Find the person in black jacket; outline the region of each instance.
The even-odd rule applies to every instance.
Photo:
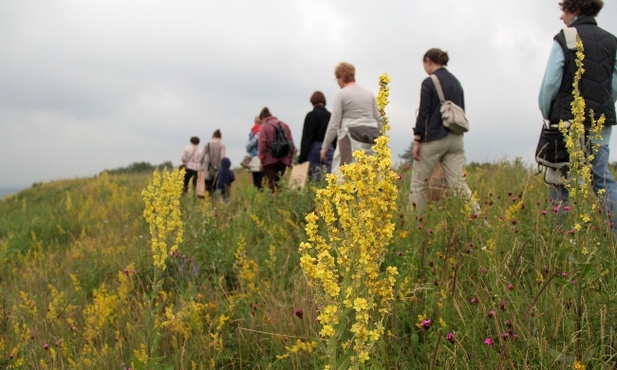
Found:
[[[235,180],[235,175],[231,168],[231,162],[229,158],[223,157],[221,160],[221,166],[218,171],[216,181],[216,189],[220,191],[222,196],[223,201],[227,201],[230,193],[230,189],[232,184]]]
[[[464,178],[465,155],[462,135],[451,133],[443,124],[440,112],[440,102],[433,80],[429,77],[422,82],[420,106],[414,131],[413,160],[410,201],[417,214],[421,215],[425,210],[427,202],[429,179],[437,164],[441,163],[448,186],[457,193],[470,198],[471,192]],[[446,69],[449,59],[448,54],[440,49],[432,48],[426,52],[423,58],[423,67],[428,75],[433,74],[438,77],[446,100],[450,100],[464,109],[464,96],[463,89],[459,81]],[[479,212],[479,206],[475,201],[472,208],[475,212]]]
[[[585,99],[585,127],[589,128],[591,124],[590,116],[592,111],[596,122],[602,115],[606,118],[599,142],[591,138],[592,143],[598,144],[598,151],[592,159],[592,185],[595,192],[601,195],[603,208],[608,218],[613,233],[617,235],[617,185],[609,169],[609,144],[613,125],[617,124],[615,105],[617,98],[617,37],[597,26],[596,18],[603,6],[603,0],[564,0],[560,5],[562,12],[560,18],[566,26],[575,28],[583,44],[585,57],[583,62],[585,71],[579,82],[580,95]],[[560,121],[568,121],[574,119],[571,107],[574,75],[576,70],[575,51],[568,48],[564,31],[562,29],[555,37],[541,86],[539,97],[539,106],[544,119],[550,121],[550,125],[558,125]],[[555,205],[568,204],[569,192],[565,186],[559,184],[550,186],[549,197]]]
[[[320,157],[320,152],[323,141],[331,114],[325,107],[326,101],[324,94],[319,91],[315,91],[311,96],[310,101],[313,106],[313,110],[306,115],[304,123],[301,143],[301,147],[298,162],[301,163],[308,161],[310,162],[309,173],[310,178],[315,181],[319,181],[324,170],[329,173],[331,169],[332,159],[334,148],[332,145],[327,153],[327,159],[323,162]]]

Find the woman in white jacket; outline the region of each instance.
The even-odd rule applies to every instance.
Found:
[[[334,98],[331,116],[322,145],[320,154],[323,161],[327,160],[327,151],[334,140],[338,139],[332,162],[332,173],[340,174],[339,169],[340,165],[354,162],[352,154],[356,150],[362,150],[369,154],[374,154],[372,149],[375,139],[380,136],[383,126],[374,94],[370,91],[356,84],[355,79],[355,68],[351,63],[342,62],[335,67],[335,75],[338,84],[341,89]]]

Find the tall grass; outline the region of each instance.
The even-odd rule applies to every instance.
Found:
[[[276,195],[253,190],[248,173],[240,171],[229,203],[197,199],[190,194],[180,199],[185,237],[178,249],[167,259],[160,289],[153,295],[154,270],[148,225],[142,216],[144,205],[139,194],[152,179],[144,175],[103,175],[89,179],[53,182],[36,186],[0,202],[0,278],[3,318],[0,327],[0,366],[4,368],[235,368],[322,369],[327,360],[317,344],[322,340],[314,294],[300,268],[298,246],[306,240],[304,216],[318,208],[314,201],[319,184],[301,191],[284,188]],[[371,349],[371,358],[363,368],[571,368],[574,364],[607,369],[617,366],[615,244],[599,212],[591,216],[590,226],[597,244],[583,265],[572,258],[579,252],[568,227],[561,227],[547,199],[545,184],[520,162],[502,162],[469,166],[467,177],[483,208],[480,218],[469,215],[462,200],[445,198],[431,204],[422,221],[406,213],[410,172],[408,165],[398,167],[398,210],[395,215],[396,230],[383,264],[398,268],[392,314],[386,316],[384,337]],[[589,276],[584,289],[578,290],[581,275]]]

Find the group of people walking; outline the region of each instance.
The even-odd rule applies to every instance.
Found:
[[[193,187],[197,195],[201,197],[205,196],[206,191],[211,197],[216,190],[220,191],[223,200],[227,200],[229,195],[231,184],[235,179],[235,175],[231,168],[231,163],[230,159],[226,157],[226,150],[225,145],[221,142],[222,136],[221,131],[218,129],[213,132],[211,141],[206,144],[203,148],[199,147],[200,139],[196,136],[191,137],[190,144],[184,148],[182,156],[182,166],[185,170],[183,189],[183,194],[188,192],[189,184],[192,182]]]
[[[318,90],[309,97],[313,108],[305,117],[298,159],[299,163],[309,161],[309,179],[319,181],[326,172],[338,173],[339,166],[353,161],[352,153],[359,149],[371,154],[374,141],[383,132],[381,118],[372,92],[356,84],[354,65],[343,62],[335,67],[334,73],[340,89],[334,99],[331,113],[326,108],[326,97]],[[447,70],[449,53],[437,48],[431,48],[422,57],[423,69],[429,76],[422,81],[419,108],[415,123],[412,150],[413,160],[410,195],[410,203],[414,212],[420,217],[426,209],[430,177],[436,165],[441,163],[448,186],[456,194],[471,199],[471,191],[464,177],[465,155],[463,136],[445,128],[440,110],[443,100],[452,102],[464,109],[465,103],[463,87],[457,78]],[[592,110],[596,120],[604,114],[605,120],[598,152],[592,159],[593,188],[601,196],[604,209],[614,233],[617,233],[617,186],[608,168],[610,138],[613,125],[617,124],[615,105],[617,98],[617,37],[598,27],[595,18],[603,6],[603,0],[564,0],[560,5],[562,13],[561,17],[567,28],[575,28],[585,49],[585,71],[580,82],[580,90],[586,104],[585,116],[589,117]],[[276,191],[278,183],[288,167],[292,166],[296,150],[289,126],[271,114],[267,106],[256,116],[246,145],[247,155],[243,164],[252,174],[254,187],[261,188],[263,179],[271,190]],[[540,92],[539,104],[543,117],[552,124],[571,120],[572,85],[576,68],[576,51],[566,45],[564,30],[556,34]],[[219,163],[223,168],[224,146],[220,142],[220,133],[218,129],[203,154],[196,149],[200,139],[191,138],[191,146],[186,148],[182,158],[186,166],[185,191],[190,179],[195,177],[199,168],[210,163]],[[559,184],[552,184],[549,199],[557,205],[568,202],[567,188]],[[284,156],[273,155],[273,146],[280,136],[280,132],[284,133],[289,147]],[[435,76],[441,87],[443,97],[441,100],[435,82]],[[481,209],[475,201],[471,206],[476,213]],[[590,120],[585,120],[586,127],[590,126]]]

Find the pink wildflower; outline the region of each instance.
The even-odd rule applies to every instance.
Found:
[[[493,340],[489,337],[487,337],[486,339],[485,337],[484,344],[488,346],[492,346],[493,342]]]
[[[420,322],[420,326],[426,330],[429,330],[431,326],[431,320],[429,319],[427,319]]]
[[[455,339],[454,332],[449,332],[446,336],[446,340],[450,341],[452,343],[456,342],[455,341]]]

